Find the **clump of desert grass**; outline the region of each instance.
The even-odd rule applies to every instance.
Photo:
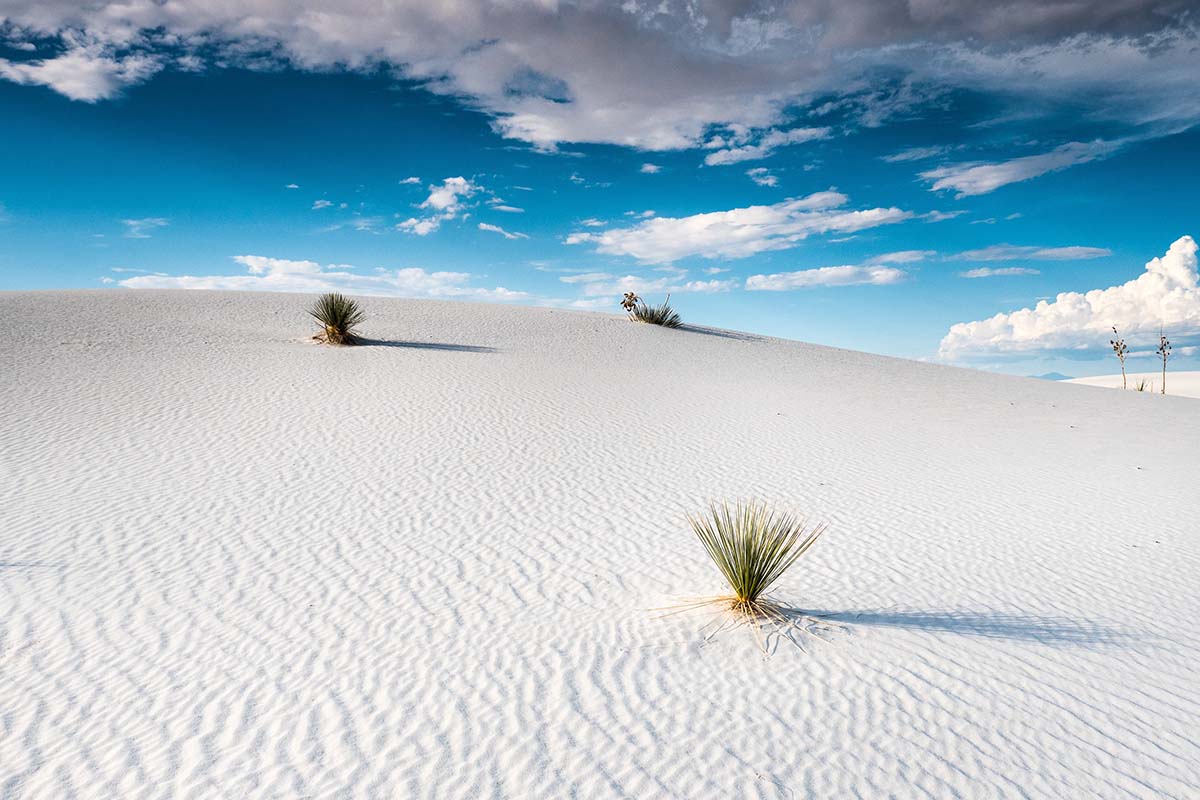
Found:
[[[354,328],[363,322],[365,316],[359,304],[354,300],[338,293],[328,293],[320,296],[307,311],[322,327],[323,331],[312,338],[333,345],[353,345],[359,343],[359,339],[355,333]]]
[[[681,317],[669,304],[670,297],[669,293],[661,305],[655,306],[647,303],[634,292],[626,292],[621,303],[631,320],[671,328],[680,328],[684,322]]]
[[[747,502],[711,504],[706,514],[688,515],[689,524],[729,586],[729,593],[688,602],[676,610],[706,607],[725,613],[727,622],[750,625],[758,632],[765,624],[795,629],[811,635],[834,626],[813,615],[804,614],[774,599],[769,593],[778,580],[808,551],[827,529],[825,524],[810,525],[804,518],[771,509],[766,503]]]

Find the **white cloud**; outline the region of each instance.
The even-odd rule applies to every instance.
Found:
[[[936,255],[936,251],[928,250],[906,250],[904,251],[896,251],[882,254],[873,257],[864,262],[867,265],[900,264],[915,263]]]
[[[883,266],[835,266],[766,275],[753,275],[747,278],[745,288],[749,291],[782,291],[827,286],[843,286],[869,284],[878,285],[895,284],[905,279],[906,273],[899,269]]]
[[[1087,143],[1073,142],[1060,146],[1049,152],[995,163],[965,163],[945,166],[922,172],[920,177],[932,182],[931,190],[950,189],[956,191],[957,198],[985,194],[1003,186],[1032,179],[1048,173],[1060,171],[1075,165],[1106,158],[1115,153],[1121,144],[1117,142],[1097,140]]]
[[[1184,236],[1173,243],[1165,255],[1148,262],[1140,276],[1123,284],[1084,293],[1066,292],[1058,294],[1052,302],[1041,301],[1034,307],[996,315],[990,319],[954,324],[942,341],[938,352],[942,358],[954,360],[1043,351],[1085,352],[1107,350],[1110,327],[1116,325],[1131,343],[1153,337],[1161,324],[1183,346],[1194,344],[1200,337],[1200,290],[1197,271],[1197,245],[1191,237]]]
[[[593,244],[598,252],[613,255],[627,255],[646,263],[668,263],[690,256],[702,256],[708,258],[744,258],[760,252],[789,249],[810,235],[829,232],[846,233],[899,222],[912,217],[911,213],[897,208],[843,209],[849,198],[833,190],[798,198],[792,198],[773,205],[762,205],[699,214],[680,218],[662,217],[641,222],[631,227],[597,232],[575,232],[566,237],[566,244]]]
[[[248,275],[180,276],[146,275],[120,280],[120,285],[129,288],[242,290],[316,293],[330,291],[339,291],[360,295],[472,299],[500,301],[518,301],[530,299],[528,293],[502,288],[479,288],[470,285],[474,276],[468,273],[452,272],[428,272],[420,267],[393,270],[379,269],[360,275],[353,266],[336,264],[322,265],[315,261],[281,259],[255,255],[239,255],[232,260],[248,268]]]
[[[659,278],[649,278],[633,275],[615,276],[604,273],[589,273],[559,277],[561,282],[571,284],[579,284],[584,297],[592,297],[610,295],[617,298],[627,292],[642,294],[653,293],[662,294],[701,293],[707,294],[727,292],[737,288],[738,282],[734,280],[704,280],[688,281],[682,280],[686,273],[671,275]]]
[[[934,210],[921,216],[925,221],[930,223],[939,222],[955,218],[968,213],[964,210],[959,210],[947,212]]]
[[[409,218],[397,224],[397,229],[422,236],[438,230],[442,222],[452,220],[462,215],[465,209],[465,200],[480,192],[482,187],[468,179],[459,176],[444,179],[442,183],[429,185],[430,194],[418,207],[428,212],[426,216]]]
[[[139,274],[160,275],[165,275],[165,273],[136,268],[118,267],[114,267],[110,270],[115,273],[124,274]]]
[[[1045,247],[1001,244],[979,249],[966,251],[956,254],[953,258],[959,260],[985,261],[1026,260],[1042,260],[1053,261],[1094,259],[1111,255],[1111,249],[1085,246]]]
[[[579,224],[586,227],[603,227],[606,223],[602,220],[595,218],[588,218],[581,220]]]
[[[646,174],[657,174],[662,170],[661,166],[651,163],[643,163],[640,168],[639,172]]]
[[[773,187],[777,185],[778,181],[777,177],[764,167],[758,167],[746,170],[746,175],[756,184],[762,186]]]
[[[709,166],[733,164],[749,160],[757,160],[769,157],[779,147],[828,138],[832,133],[829,127],[807,127],[787,130],[771,130],[759,138],[756,144],[739,146],[716,150],[705,157],[704,163]]]
[[[152,231],[158,228],[167,226],[169,222],[166,218],[154,218],[126,219],[121,221],[126,228],[125,238],[149,239]]]
[[[318,210],[330,207],[334,204],[332,202],[324,199],[319,199],[314,202],[312,206],[312,210]]]
[[[892,163],[901,163],[927,159],[942,155],[953,149],[948,146],[929,146],[927,147],[917,147],[906,149],[890,155],[881,157],[881,160]]]
[[[18,46],[53,38],[62,55],[45,61],[0,61],[0,75],[19,82],[47,84],[72,97],[94,101],[146,77],[166,62],[191,70],[203,63],[277,69],[386,71],[486,111],[500,133],[549,149],[563,142],[600,142],[656,150],[694,147],[709,138],[713,129],[768,130],[784,125],[791,110],[821,96],[847,100],[839,106],[868,126],[957,88],[999,92],[1023,107],[1063,107],[1066,99],[1083,119],[1112,118],[1131,123],[1197,120],[1200,110],[1194,87],[1200,55],[1195,48],[1195,20],[1181,0],[1128,0],[1040,3],[1029,0],[983,4],[973,0],[947,0],[938,4],[869,0],[863,3],[750,3],[740,0],[584,3],[459,1],[455,4],[253,0],[239,2],[115,0],[8,0],[4,10],[5,36]]]
[[[525,210],[522,208],[500,203],[502,204],[495,204],[491,205],[492,210],[507,213],[524,213]]]
[[[1009,267],[1007,268],[977,268],[958,273],[960,277],[971,279],[1004,276],[1035,275],[1040,274],[1039,270],[1029,268],[1017,267]]]
[[[506,239],[510,240],[529,239],[527,234],[516,232],[510,232],[498,226],[482,222],[478,224],[478,229],[482,231],[492,232],[500,234]]]
[[[298,189],[301,187],[297,184],[295,183],[290,183],[285,186],[285,188],[291,190]]]
[[[417,176],[410,176],[399,181],[399,185],[418,185],[421,183],[421,179]]]
[[[105,48],[95,45],[76,45],[65,50],[62,54],[50,59],[24,62],[14,62],[0,58],[0,77],[17,83],[47,86],[73,100],[95,102],[112,96],[126,86],[143,81],[161,68],[161,60],[150,55],[136,54],[116,57],[106,52]]]

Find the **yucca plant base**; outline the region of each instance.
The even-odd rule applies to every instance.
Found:
[[[800,615],[769,597],[768,592],[784,573],[813,545],[826,529],[825,525],[808,526],[804,519],[772,511],[763,503],[738,503],[732,507],[728,504],[712,505],[706,515],[688,517],[691,526],[731,589],[730,593],[685,604],[684,608],[707,606],[727,611],[736,622],[753,624],[772,623],[789,626],[812,636],[834,626],[813,615]]]
[[[365,315],[356,301],[338,293],[329,293],[320,296],[307,312],[322,326],[322,331],[312,339],[334,345],[356,345],[359,341],[353,329],[364,320]]]
[[[319,342],[332,345],[347,346],[355,345],[359,344],[359,339],[352,334],[343,334],[333,329],[327,327],[324,331],[313,336],[312,339]]]

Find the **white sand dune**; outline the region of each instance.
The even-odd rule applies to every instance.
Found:
[[[1200,371],[1176,371],[1168,369],[1166,379],[1167,393],[1179,397],[1200,398]],[[1161,371],[1128,373],[1126,377],[1126,386],[1131,391],[1141,380],[1146,382],[1146,393],[1157,394],[1161,390],[1163,377]],[[1120,374],[1070,379],[1068,382],[1083,385],[1120,389],[1122,385],[1122,378]]]
[[[16,798],[127,797],[866,797],[1200,797],[1200,506],[1196,496],[1200,410],[1195,401],[986,374],[747,335],[653,328],[604,315],[482,305],[365,299],[374,346],[340,350],[311,344],[302,295],[114,291],[0,294],[0,369],[0,797]],[[652,609],[722,588],[682,515],[713,498],[762,498],[830,521],[831,530],[779,585],[780,597],[844,622],[832,643],[769,641],[767,658],[745,628],[705,639],[706,615],[658,616]]]

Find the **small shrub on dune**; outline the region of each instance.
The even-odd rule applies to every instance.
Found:
[[[355,345],[359,340],[354,331],[355,327],[363,322],[365,315],[356,301],[338,293],[328,293],[319,297],[307,312],[322,326],[323,331],[312,338],[331,344],[340,345]]]
[[[787,621],[782,607],[767,596],[769,589],[816,541],[826,529],[825,525],[808,526],[805,520],[788,514],[775,512],[763,503],[712,504],[707,514],[688,517],[691,526],[729,585],[731,594],[705,600],[703,604],[724,605],[743,621]]]
[[[656,306],[650,305],[632,291],[625,294],[621,304],[631,320],[671,328],[680,328],[683,323],[681,316],[669,305],[669,293],[662,305]]]

